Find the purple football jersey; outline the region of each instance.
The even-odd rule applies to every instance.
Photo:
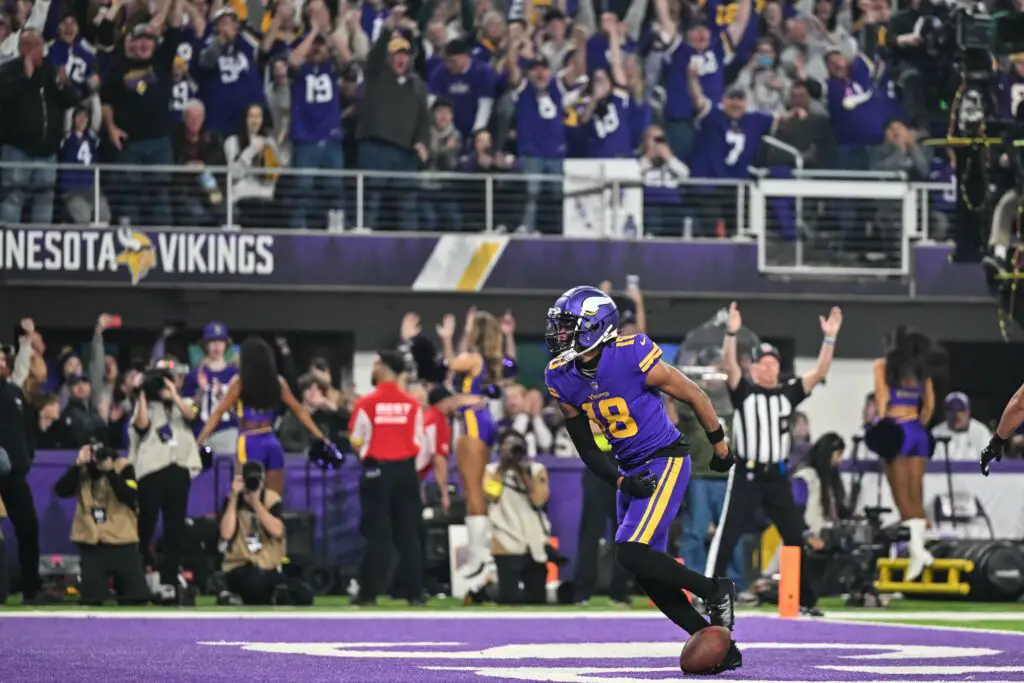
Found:
[[[644,334],[618,336],[603,348],[595,377],[589,378],[579,372],[574,363],[565,363],[557,359],[548,364],[545,374],[546,384],[551,395],[564,404],[571,405],[585,413],[590,420],[600,425],[620,466],[627,468],[646,461],[658,450],[679,441],[680,433],[668,418],[659,390],[646,386],[647,373],[661,360],[662,349]]]

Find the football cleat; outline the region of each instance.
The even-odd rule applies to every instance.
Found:
[[[735,612],[736,590],[735,585],[730,579],[720,578],[719,582],[720,588],[720,597],[707,599],[708,616],[712,625],[726,628],[732,632],[735,621]]]

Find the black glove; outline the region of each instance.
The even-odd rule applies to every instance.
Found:
[[[655,492],[657,481],[650,471],[644,471],[639,473],[623,477],[618,489],[633,498],[649,498]]]
[[[708,468],[712,471],[722,473],[727,473],[735,464],[741,461],[729,447],[728,454],[724,457],[721,457],[716,454],[714,454],[709,463]]]
[[[994,460],[1000,462],[1004,454],[1008,441],[994,434],[989,443],[982,451],[980,461],[980,466],[982,474],[987,477],[989,473],[989,465]]]

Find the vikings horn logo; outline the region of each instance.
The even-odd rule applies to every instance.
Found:
[[[116,262],[126,266],[131,276],[131,283],[134,287],[157,265],[156,252],[151,239],[143,232],[134,232],[129,229],[118,229],[117,238],[122,250],[116,258]]]
[[[601,306],[614,303],[609,296],[593,296],[585,299],[581,306],[581,313],[586,316],[593,316],[597,314]]]

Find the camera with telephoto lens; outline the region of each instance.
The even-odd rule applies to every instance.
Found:
[[[161,393],[166,387],[166,381],[173,381],[173,376],[170,370],[163,368],[150,368],[144,372],[141,386],[141,390],[148,401],[157,401],[161,400]]]
[[[93,462],[98,463],[108,460],[114,460],[119,457],[119,453],[114,449],[97,440],[91,440],[90,446]]]
[[[524,437],[520,433],[510,430],[504,432],[499,436],[498,443],[498,450],[502,461],[510,466],[515,467],[519,465],[528,455],[528,451],[527,444]]]
[[[242,474],[245,490],[251,493],[258,491],[263,484],[265,471],[263,464],[257,461],[247,461],[242,467]]]

